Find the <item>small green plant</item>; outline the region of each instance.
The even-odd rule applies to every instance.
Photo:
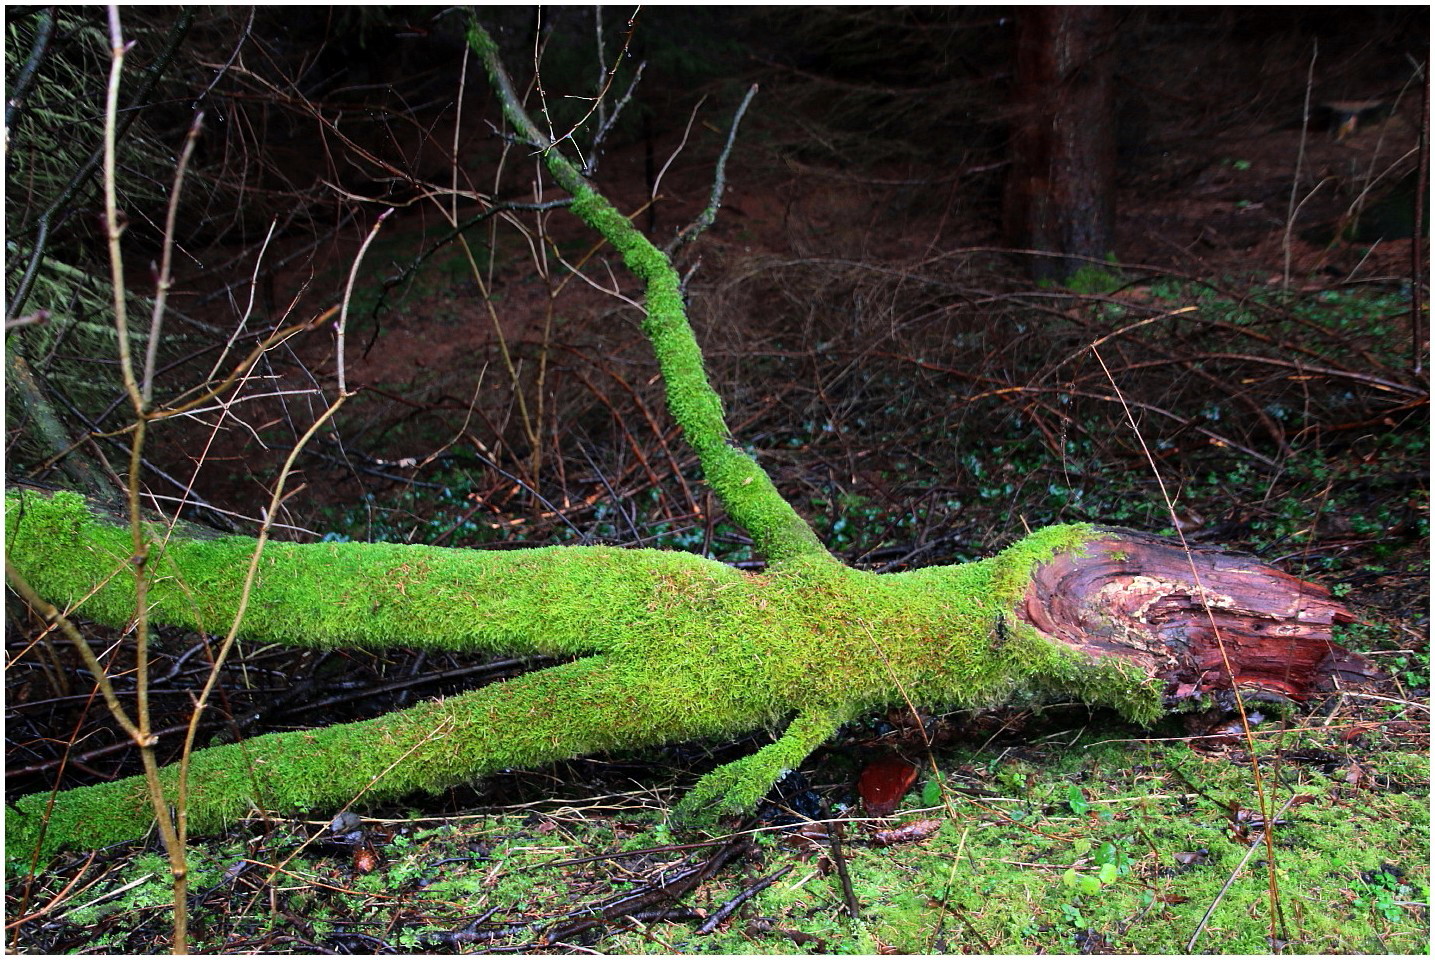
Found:
[[[1062,876],[1063,885],[1072,890],[1077,895],[1081,896],[1092,895],[1100,891],[1101,883],[1097,877],[1087,873],[1078,872],[1074,867],[1067,869]]]
[[[1088,920],[1082,913],[1080,907],[1072,903],[1064,903],[1060,905],[1060,910],[1065,921],[1074,928],[1082,929],[1088,926]]]
[[[1093,264],[1086,264],[1076,270],[1063,284],[1066,289],[1077,295],[1101,295],[1113,293],[1126,285],[1125,279],[1115,270]]]
[[[1413,891],[1409,885],[1402,883],[1396,873],[1386,867],[1363,874],[1359,882],[1359,895],[1352,902],[1352,906],[1359,908],[1368,908],[1391,924],[1402,920],[1403,910],[1400,902],[1411,895]]]
[[[1130,858],[1121,847],[1112,841],[1106,841],[1097,848],[1092,857],[1094,863],[1098,865],[1097,878],[1103,885],[1111,883],[1119,877],[1129,875],[1131,868]]]
[[[1074,864],[1062,874],[1062,884],[1079,896],[1094,895],[1104,887],[1129,874],[1131,870],[1131,859],[1116,841],[1110,840],[1103,841],[1093,849],[1093,840],[1080,838],[1073,842],[1073,852],[1079,860],[1089,854],[1091,862],[1097,867],[1095,871],[1079,871]],[[1083,798],[1078,800],[1080,790],[1073,785],[1069,802],[1074,813],[1083,814],[1090,808],[1090,803]],[[1110,819],[1102,816],[1103,821]]]

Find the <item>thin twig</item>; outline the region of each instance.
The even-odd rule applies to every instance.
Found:
[[[215,74],[209,83],[194,101],[196,107],[200,106],[208,99],[209,95],[236,62],[245,43],[250,37],[254,24],[258,6],[251,6],[248,19],[242,31],[228,60],[222,65],[215,69]]]
[[[993,956],[997,952],[982,934],[962,907],[957,903],[944,901],[943,906],[958,917],[982,946],[985,953]]]
[[[247,300],[244,310],[205,379],[212,380],[218,373],[229,353],[245,330],[253,313],[259,289],[259,275],[267,250],[276,233],[278,226],[278,219],[274,217],[271,221],[265,237],[255,258],[254,266],[249,278]],[[284,265],[283,261],[275,267]]]
[[[15,929],[40,918],[52,912],[59,906],[66,902],[66,898],[70,891],[87,873],[91,865],[98,855],[98,851],[92,851],[88,856],[85,863],[80,867],[60,891],[55,894],[47,904],[33,912],[18,918],[5,924],[5,929]],[[12,952],[17,952],[12,946]]]
[[[1414,224],[1411,239],[1411,292],[1410,299],[1411,353],[1411,374],[1419,378],[1423,373],[1425,362],[1424,334],[1426,326],[1424,312],[1428,307],[1428,297],[1423,295],[1425,262],[1424,257],[1426,207],[1428,202],[1429,146],[1429,82],[1426,76],[1426,64],[1417,68],[1421,76],[1421,117],[1418,147],[1418,164],[1415,195],[1413,204]]]
[[[1266,816],[1270,808],[1249,718],[1236,683],[1237,675],[1229,656],[1222,631],[1218,625],[1195,561],[1161,473],[1125,399],[1097,348],[1093,344],[1092,352],[1101,366],[1122,404],[1129,425],[1141,446],[1162,496],[1169,517],[1187,559],[1193,582],[1219,652],[1225,675],[1230,681],[1233,697],[1247,749],[1258,809]],[[1275,939],[1278,910],[1278,892],[1276,882],[1276,856],[1269,826],[1265,833],[1268,855],[1268,882],[1271,912],[1270,936]],[[1271,825],[1279,816],[1267,816],[1267,823]]]
[[[344,293],[337,329],[336,364],[337,386],[340,398],[348,396],[345,365],[345,349],[348,312],[359,268],[364,256],[383,224],[396,209],[390,206],[378,216],[359,249],[351,266]]]
[[[123,706],[106,671],[90,645],[78,631],[68,617],[40,596],[17,569],[7,559],[5,568],[7,580],[20,596],[49,623],[58,628],[70,641],[94,677],[97,685],[115,721],[136,746],[144,746],[147,738],[151,744],[154,738],[144,736]]]
[[[120,236],[124,228],[120,221],[117,191],[117,138],[119,89],[124,59],[130,45],[123,42],[117,6],[110,6],[109,21],[112,50],[111,65],[107,94],[104,133],[103,172],[105,225],[112,281],[114,315],[120,371],[124,385],[137,415],[143,417],[145,405],[135,377],[131,355]]]
[[[5,126],[7,133],[14,130],[18,120],[22,117],[26,99],[38,69],[45,57],[54,32],[55,8],[49,7],[40,11],[30,53],[11,87],[5,114]],[[9,155],[7,150],[7,167]]]
[[[596,175],[601,158],[601,147],[629,102],[641,80],[648,61],[641,61],[637,66],[632,80],[623,95],[614,106],[612,115],[604,123],[600,123],[600,127],[590,146],[590,160],[583,170],[585,176],[592,177]]]
[[[548,929],[544,940],[550,945],[569,938],[580,932],[614,922],[659,905],[673,905],[702,883],[709,879],[735,858],[746,855],[755,849],[750,838],[738,833],[730,837],[705,861],[689,867],[663,883],[652,885],[631,893],[625,893],[607,903],[593,917],[596,907],[587,907],[564,915]],[[583,918],[564,923],[568,918],[587,914]]]
[[[846,908],[849,918],[855,921],[860,919],[860,908],[853,889],[846,859],[843,852],[841,838],[843,830],[842,823],[833,823],[829,833],[830,849],[832,853],[833,862],[838,872],[843,892]]]
[[[650,192],[649,203],[655,202],[658,196],[661,181],[669,168],[685,148],[698,112],[707,99],[705,94],[695,105],[685,127],[682,139],[654,179]]]
[[[713,186],[708,205],[697,218],[663,249],[671,257],[678,248],[692,242],[714,222],[724,194],[726,185],[725,172],[726,164],[734,146],[738,129],[744,114],[760,87],[752,83],[733,117],[726,142],[716,163]]]
[[[167,212],[160,264],[144,366],[141,392],[144,406],[148,408],[151,403],[155,368],[165,307],[172,280],[172,255],[175,243],[175,230],[182,184],[203,123],[204,113],[200,110],[195,115],[184,144],[177,166]]]
[[[606,96],[627,53],[636,29],[638,12],[642,8],[635,8],[628,20],[628,28],[623,45],[614,60],[612,66],[607,72],[605,81],[594,98],[588,112],[573,125],[568,132],[555,139],[551,139],[552,144],[557,144],[565,140],[572,140],[576,148],[575,134],[596,110]],[[540,82],[538,88],[543,105],[542,109],[546,118],[548,111]],[[539,51],[535,49],[535,78],[537,83]],[[601,32],[599,38],[601,43]]]
[[[34,325],[43,325],[51,318],[48,310],[41,309],[25,316],[5,321],[5,332],[8,333],[13,330]]]
[[[1282,284],[1282,293],[1288,293],[1290,287],[1293,251],[1292,240],[1297,209],[1296,198],[1299,190],[1311,115],[1310,107],[1314,81],[1314,70],[1318,54],[1318,41],[1313,41],[1312,54],[1309,64],[1303,111],[1301,134],[1282,244],[1284,261]]]
[[[477,439],[470,434],[469,438],[475,448],[471,451],[473,456],[500,475],[520,486],[556,516],[577,536],[581,539],[585,535],[567,517],[564,512],[548,500],[534,487],[520,478],[504,470],[489,458],[483,455],[478,448]]]
[[[376,342],[380,331],[378,323],[379,313],[384,307],[391,291],[409,281],[425,262],[470,229],[483,224],[492,217],[512,212],[546,211],[570,207],[573,199],[565,197],[540,203],[526,203],[508,202],[496,204],[459,223],[457,219],[456,207],[446,214],[452,226],[450,230],[419,253],[398,273],[385,279],[374,306],[369,312],[369,317],[375,321],[375,327],[362,354],[366,357]],[[460,194],[456,188],[451,195],[456,203]]]
[[[351,395],[341,391],[333,403],[321,414],[292,448],[282,467],[254,547],[242,586],[238,605],[228,631],[214,659],[205,684],[196,700],[186,732],[177,775],[176,815],[172,827],[181,855],[187,838],[188,816],[188,773],[195,740],[206,705],[221,675],[221,669],[235,643],[250,600],[261,557],[268,539],[273,518],[277,515],[284,498],[283,491],[294,464],[304,447],[342,406]],[[182,877],[176,877],[176,950],[182,945],[179,926],[183,918],[178,898],[182,893]],[[161,819],[162,830],[166,822]]]
[[[710,934],[740,906],[793,870],[794,865],[789,864],[745,889],[735,897],[723,904],[709,916],[705,922],[696,930],[696,934],[701,935]]]
[[[605,100],[602,94],[606,87],[606,80],[609,74],[603,67],[603,62],[605,58],[605,46],[601,4],[594,4],[594,18],[598,71],[598,79],[595,89],[599,94],[596,98],[596,107],[600,129],[604,127],[606,119]]]

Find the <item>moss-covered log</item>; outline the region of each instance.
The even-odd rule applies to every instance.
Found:
[[[679,552],[583,547],[486,552],[385,544],[268,544],[257,577],[244,632],[265,641],[318,646],[418,645],[582,655],[577,661],[376,719],[299,733],[274,734],[194,753],[188,819],[194,831],[213,830],[253,809],[337,809],[356,801],[438,790],[504,768],[530,766],[578,755],[771,729],[784,731],[772,745],[708,775],[680,805],[679,816],[745,809],[846,720],[906,703],[931,707],[974,706],[1022,699],[1077,696],[1145,723],[1185,699],[1231,683],[1209,655],[1209,635],[1183,550],[1156,539],[1080,525],[1045,528],[986,561],[880,576],[814,557],[791,557],[759,575]],[[26,490],[7,495],[7,544],[10,561],[39,592],[102,622],[124,625],[133,615],[133,577],[126,574],[129,532],[77,495]],[[1250,636],[1278,636],[1281,658],[1302,669],[1273,675],[1260,648],[1261,670],[1236,669],[1237,680],[1300,697],[1330,677],[1330,627],[1344,612],[1320,589],[1244,558],[1198,553],[1203,581],[1238,665],[1251,655]],[[150,558],[152,619],[211,631],[227,629],[255,541],[242,537],[171,539]],[[153,819],[142,782],[135,778],[60,794],[45,834],[44,848],[99,845],[143,836]],[[12,856],[36,844],[49,797],[33,794],[10,809],[5,832]]]

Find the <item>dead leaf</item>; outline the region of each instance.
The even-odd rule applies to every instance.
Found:
[[[897,755],[888,755],[871,763],[862,771],[858,781],[858,791],[868,814],[875,817],[885,817],[895,812],[902,798],[917,778],[917,767]]]
[[[1372,723],[1358,723],[1345,730],[1341,735],[1341,739],[1348,743],[1356,739],[1374,728],[1376,725]]]

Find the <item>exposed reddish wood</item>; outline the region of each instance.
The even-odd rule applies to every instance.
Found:
[[[1354,622],[1351,613],[1324,588],[1297,578],[1246,555],[1193,546],[1189,555],[1179,543],[1145,534],[1109,529],[1107,538],[1089,545],[1085,555],[1062,555],[1036,572],[1018,616],[1044,634],[1091,655],[1123,657],[1165,683],[1167,704],[1233,687],[1222,656],[1222,643],[1238,686],[1302,699],[1319,692],[1370,684],[1382,675],[1370,661],[1331,642],[1332,624]]]

